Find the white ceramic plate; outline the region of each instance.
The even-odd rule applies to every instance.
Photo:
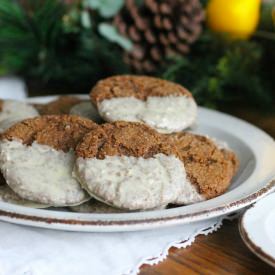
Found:
[[[227,142],[232,149],[236,152],[240,160],[240,169],[228,191],[224,194],[216,198],[203,202],[192,205],[169,209],[143,212],[116,214],[83,214],[53,210],[33,209],[2,202],[0,202],[0,220],[26,225],[56,229],[65,230],[99,232],[143,230],[193,222],[211,218],[229,213],[250,205],[275,189],[275,181],[271,182],[275,174],[275,141],[265,133],[252,125],[231,116],[215,111],[204,108],[199,108],[198,126],[194,132],[208,135]],[[52,97],[38,97],[27,100],[30,102],[43,103],[55,99]],[[86,95],[81,98],[87,98]]]
[[[250,208],[245,212],[240,220],[239,224],[239,228],[242,238],[250,250],[263,260],[275,268],[275,193],[273,193],[258,202]]]

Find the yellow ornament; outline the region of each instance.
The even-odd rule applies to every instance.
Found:
[[[207,22],[210,29],[217,32],[222,32],[227,33],[236,38],[249,38],[253,34],[256,29],[259,22],[260,16],[260,12],[261,0],[209,0],[207,8]]]

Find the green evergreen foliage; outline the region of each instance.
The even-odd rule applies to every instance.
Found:
[[[169,62],[172,62],[161,70],[160,74],[163,78],[183,84],[190,89],[200,104],[206,105],[210,107],[216,107],[220,104],[235,102],[255,105],[264,107],[271,106],[272,102],[271,95],[271,88],[268,81],[264,81],[262,63],[261,65],[263,48],[259,43],[248,41],[230,41],[223,37],[218,36],[207,31],[194,46],[190,55],[184,58],[183,57],[175,58]]]
[[[41,1],[33,0],[25,1],[24,6],[20,1],[0,0],[0,73],[4,74],[15,73],[22,75],[29,79],[38,79],[45,83],[57,83],[64,87],[68,86],[71,90],[75,90],[81,92],[86,91],[100,78],[113,74],[124,73],[126,69],[122,62],[119,48],[108,41],[102,38],[92,29],[82,28],[80,18],[74,15],[78,12],[78,7],[74,6],[75,10],[68,10],[66,6],[57,0],[49,0]]]
[[[126,43],[122,38],[118,36],[112,27],[110,18],[106,19],[101,13],[111,10],[112,1],[105,1],[103,6],[98,5],[99,1],[77,0],[65,5],[65,1],[56,0],[0,0],[0,75],[11,74],[18,74],[29,80],[34,80],[42,85],[58,87],[59,91],[86,93],[100,79],[110,75],[117,74],[130,73],[122,58],[121,42]],[[225,103],[234,104],[245,103],[272,109],[274,105],[275,79],[275,41],[256,36],[254,39],[246,41],[231,41],[205,30],[202,36],[193,46],[189,55],[173,57],[155,75],[180,83],[190,89],[200,104],[212,107],[217,107]],[[97,3],[96,10],[90,8]],[[272,16],[265,9],[266,16]],[[122,5],[120,0],[116,4]]]

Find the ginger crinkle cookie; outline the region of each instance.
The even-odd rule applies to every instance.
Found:
[[[77,180],[72,177],[72,172],[75,161],[75,155],[74,150],[76,146],[85,134],[98,125],[87,119],[76,116],[64,115],[53,115],[51,116],[44,116],[25,120],[14,125],[1,135],[0,148],[0,162],[1,170],[10,188],[22,198],[32,201],[52,206],[58,206],[77,205],[89,199],[87,193],[82,189]]]
[[[4,131],[14,124],[27,118],[30,118],[35,117],[39,115],[37,110],[32,106],[26,103],[21,101],[11,100],[0,100],[0,132]]]
[[[34,104],[35,108],[39,111],[40,115],[56,115],[69,114],[71,109],[74,106],[80,103],[81,101],[82,100],[78,98],[73,96],[61,96],[56,99],[48,103],[44,104]]]
[[[222,146],[210,138],[185,132],[173,134],[167,136],[170,142],[172,142],[177,147],[180,158],[184,164],[187,176],[191,183],[195,186],[202,198],[207,199],[211,199],[224,193],[230,185],[231,181],[237,170],[239,165],[239,162],[235,154],[229,149]],[[186,201],[185,193],[183,196],[179,196],[177,203],[183,205]]]
[[[131,122],[116,122],[102,125],[89,132],[77,147],[76,152],[77,158],[74,173],[77,178],[90,195],[98,200],[115,207],[131,210],[145,210],[165,206],[170,203],[175,203],[184,192],[191,193],[195,202],[201,200],[201,196],[196,192],[196,187],[191,184],[187,178],[183,162],[179,158],[176,148],[164,136],[144,124]]]
[[[115,76],[99,81],[90,94],[92,101],[97,107],[100,114],[106,121],[111,122],[122,120],[124,121],[139,122],[147,124],[160,132],[167,133],[178,132],[194,124],[197,114],[197,106],[190,92],[180,85],[164,80],[156,78],[144,76],[135,76],[127,75],[125,76]]]

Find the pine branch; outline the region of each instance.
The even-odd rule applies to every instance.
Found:
[[[37,1],[29,0],[28,2],[30,9],[26,10],[18,1],[1,0],[0,5],[0,53],[1,61],[0,66],[5,68],[7,72],[19,72],[23,71],[31,64],[36,64],[37,66],[41,66],[46,55],[50,53],[56,42],[61,30],[61,20],[65,10],[59,1],[46,0],[37,5]],[[37,7],[37,10],[33,11],[33,7]]]
[[[7,73],[16,73],[28,78],[32,78],[39,79],[45,83],[61,83],[70,87],[74,86],[81,90],[83,88],[87,89],[100,78],[112,74],[126,72],[126,68],[123,64],[120,52],[117,47],[102,38],[93,29],[86,29],[81,27],[79,11],[77,9],[74,14],[79,15],[73,22],[74,26],[70,26],[70,11],[60,0],[32,0],[18,1],[0,0],[0,72]],[[77,5],[68,7],[77,7]]]
[[[226,40],[209,33],[205,33],[198,42],[194,45],[192,53],[185,58],[179,57],[170,61],[170,66],[160,72],[160,76],[170,80],[178,82],[188,87],[192,92],[197,100],[200,104],[215,107],[222,103],[239,102],[245,102],[259,106],[259,105],[267,107],[272,105],[270,84],[272,79],[263,82],[264,77],[262,68],[262,53],[263,49],[260,44],[249,41],[238,41],[230,42]]]

